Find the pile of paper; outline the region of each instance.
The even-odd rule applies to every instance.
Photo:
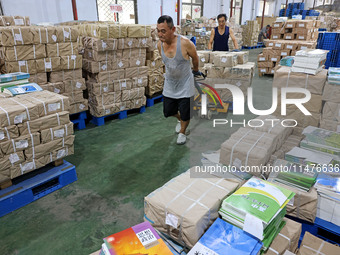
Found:
[[[274,171],[270,173],[268,180],[274,183],[284,184],[304,191],[308,191],[314,184],[317,176],[317,172],[311,169],[304,166],[286,161],[286,160],[279,159],[274,162],[274,168],[281,171]]]
[[[304,129],[303,134],[305,135],[305,139],[301,141],[300,146],[303,148],[320,153],[333,158],[335,164],[340,164],[340,134],[336,132],[331,131],[323,129],[310,126]]]
[[[331,84],[340,85],[340,68],[333,67],[329,67],[328,72],[328,83]]]
[[[262,180],[255,177],[253,177],[234,193],[223,201],[222,205],[219,212],[223,219],[238,227],[260,239],[263,243],[263,250],[266,250],[285,224],[282,220],[286,213],[286,206],[290,199],[292,199],[295,193],[287,189],[274,185],[273,183]]]
[[[321,173],[318,177],[315,186],[316,190],[317,188],[318,196],[317,217],[337,225],[340,226],[340,177],[334,177],[329,174]]]
[[[303,165],[307,165],[322,166],[333,164],[334,160],[332,156],[329,156],[325,154],[321,154],[320,152],[316,152],[302,148],[296,147],[294,147],[294,148],[285,154],[285,160]]]
[[[226,222],[219,218],[216,219],[216,220],[190,251],[187,255],[208,254],[213,254],[226,255],[231,254],[254,255],[259,254],[262,244],[259,240],[255,238],[239,228],[232,225]]]
[[[314,75],[321,71],[326,60],[328,51],[327,50],[315,49],[305,49],[307,50],[303,50],[297,51],[295,57],[294,62],[292,66],[292,71],[295,72],[300,72]]]

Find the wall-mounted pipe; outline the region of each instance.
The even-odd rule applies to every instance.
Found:
[[[78,20],[77,9],[76,4],[76,0],[72,0],[72,4],[73,14],[74,20]]]

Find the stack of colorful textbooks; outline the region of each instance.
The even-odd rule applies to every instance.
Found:
[[[290,199],[292,199],[295,193],[282,187],[280,187],[272,183],[253,177],[234,193],[223,201],[222,205],[219,212],[223,219],[232,224],[240,228],[256,237],[264,243],[262,249],[265,251],[270,245],[273,240],[286,223],[282,220],[286,213],[286,206]]]
[[[34,83],[28,83],[29,73],[17,72],[15,73],[4,74],[0,75],[0,88],[1,92],[6,93],[12,96],[29,93],[33,92],[40,91],[42,90],[40,86],[38,84]]]

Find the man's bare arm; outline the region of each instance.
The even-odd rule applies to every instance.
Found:
[[[239,49],[237,41],[234,35],[234,33],[232,29],[230,27],[229,29],[229,33],[234,45],[235,50],[236,49]]]
[[[188,55],[192,58],[193,70],[194,71],[198,71],[199,60],[196,49],[195,45],[189,40],[185,40],[185,45]]]
[[[215,34],[215,29],[212,29],[209,42],[208,45],[208,49],[210,49],[211,51],[213,43]]]

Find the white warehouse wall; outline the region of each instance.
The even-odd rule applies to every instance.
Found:
[[[97,21],[98,20],[97,5],[96,0],[76,0],[77,11],[78,19],[79,20]],[[71,2],[71,0],[68,1]]]
[[[161,16],[161,0],[152,0],[144,1],[139,0],[138,2],[137,0],[138,21],[139,24],[149,25],[151,24],[155,24],[157,23],[157,19]],[[173,19],[177,18],[177,14],[176,17],[172,17]],[[164,9],[163,11],[164,15],[168,13],[164,13]],[[176,22],[176,20],[173,21]],[[164,0],[162,1],[165,2]]]

